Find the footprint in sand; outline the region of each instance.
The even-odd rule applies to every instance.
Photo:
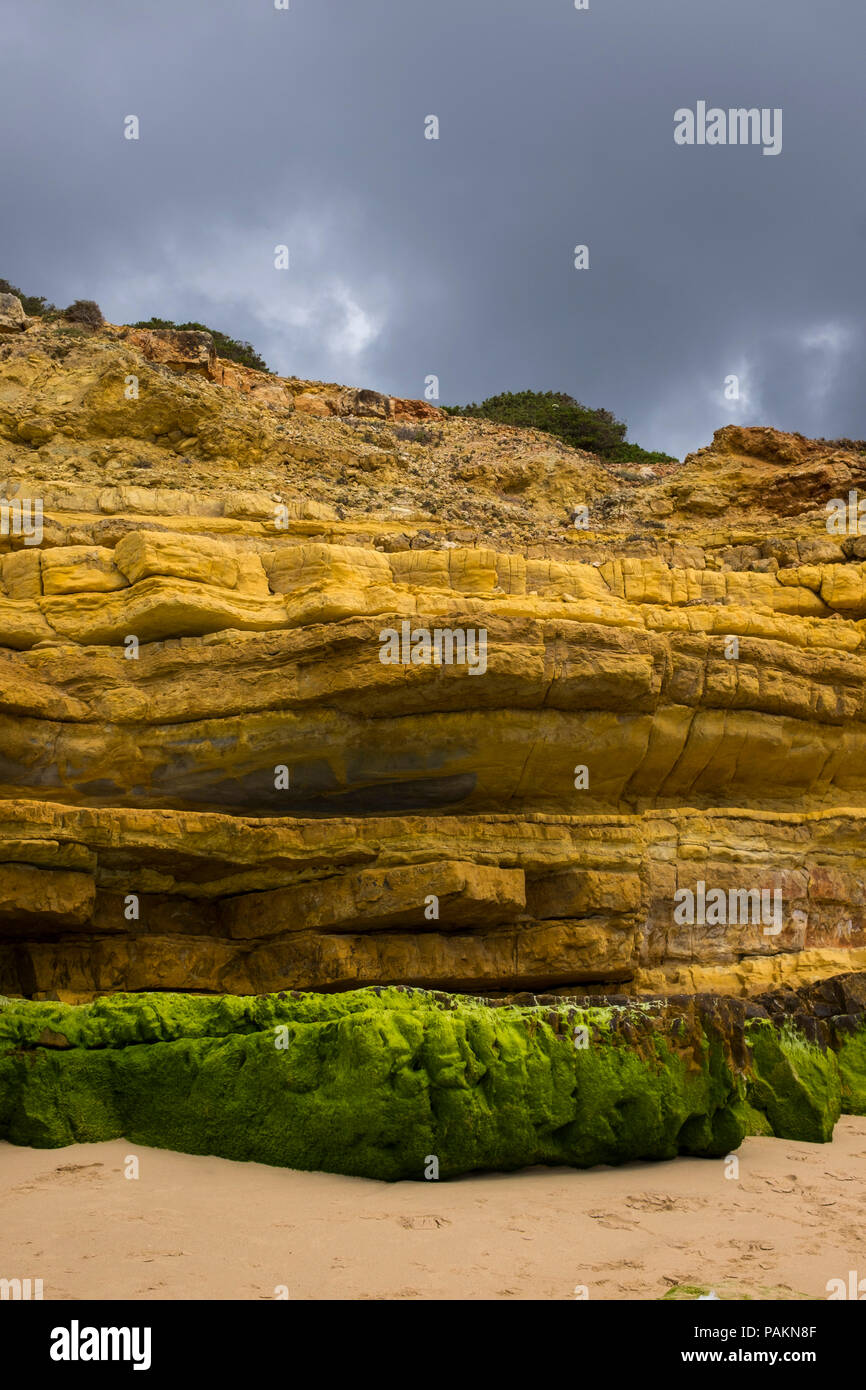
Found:
[[[625,1199],[625,1205],[635,1210],[642,1211],[678,1211],[691,1210],[707,1204],[701,1200],[678,1198],[666,1193],[656,1192],[645,1192],[630,1196]]]
[[[91,1164],[71,1164],[61,1165],[49,1172],[36,1176],[26,1183],[16,1186],[9,1190],[13,1193],[23,1193],[46,1187],[53,1187],[60,1183],[67,1183],[71,1180],[73,1184],[79,1184],[83,1182],[90,1182],[101,1176],[96,1170],[102,1169],[105,1165],[100,1162],[95,1162]]]
[[[450,1219],[435,1215],[419,1215],[417,1216],[402,1216],[398,1218],[400,1225],[406,1229],[436,1229],[451,1224]]]
[[[636,1229],[640,1223],[636,1221],[623,1220],[619,1214],[613,1212],[599,1211],[591,1211],[586,1214],[601,1226],[609,1229],[620,1230]]]

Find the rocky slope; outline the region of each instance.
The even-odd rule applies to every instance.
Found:
[[[427,403],[255,372],[217,359],[208,335],[31,321],[0,301],[0,990],[75,1001],[114,989],[252,992],[399,983],[456,990],[756,991],[866,966],[863,832],[866,827],[866,535],[828,530],[827,504],[865,485],[866,451],[856,445],[731,426],[681,465],[610,467],[543,434],[443,415]],[[383,663],[383,636],[439,630],[472,638],[464,662],[440,660],[416,643],[416,660]],[[677,894],[778,894],[772,918],[677,912]]]

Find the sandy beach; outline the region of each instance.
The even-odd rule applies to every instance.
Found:
[[[866,1272],[866,1118],[843,1116],[829,1146],[749,1137],[738,1152],[739,1176],[722,1160],[688,1159],[586,1171],[536,1168],[513,1174],[472,1175],[449,1183],[380,1183],[364,1179],[295,1171],[139,1147],[122,1141],[40,1151],[0,1144],[0,1277],[42,1278],[45,1299],[270,1299],[287,1295],[292,1299],[575,1299],[659,1299],[675,1285],[699,1284],[738,1296],[796,1295],[825,1300],[828,1280]],[[129,1154],[138,1157],[139,1178],[123,1176]]]

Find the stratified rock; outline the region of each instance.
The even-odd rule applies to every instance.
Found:
[[[409,926],[418,931],[428,928],[450,931],[462,926],[498,925],[525,913],[524,871],[447,862],[374,870],[368,869],[290,888],[260,893],[247,893],[227,899],[219,916],[225,935],[235,939],[252,939],[327,928],[332,932]],[[435,918],[421,910],[421,905],[432,907],[435,898]]]
[[[80,999],[107,990],[193,988],[246,994],[288,988],[321,990],[391,982],[472,991],[568,990],[590,983],[635,993],[751,992],[838,973],[855,963],[866,969],[866,949],[834,931],[820,865],[828,853],[855,858],[866,824],[866,816],[818,814],[801,823],[793,816],[680,813],[636,817],[378,816],[259,819],[199,812],[127,809],[119,805],[121,789],[107,766],[103,809],[62,806],[39,800],[0,802],[0,858],[82,873],[89,887],[74,934],[31,930],[37,919],[49,920],[42,877],[18,878],[13,909],[0,925],[0,991]],[[766,937],[761,926],[717,928],[671,924],[672,886],[703,874],[750,882],[757,862],[797,884],[799,895],[785,900],[781,933]],[[136,755],[132,743],[114,757],[118,767]]]
[[[757,994],[866,968],[866,637],[866,536],[828,529],[827,505],[866,486],[866,448],[732,425],[686,461],[623,470],[540,432],[456,417],[373,390],[255,371],[216,357],[209,334],[104,326],[80,335],[47,320],[30,320],[0,345],[0,912],[0,989],[79,1000],[112,990],[198,990],[249,995],[284,988],[331,990],[399,983],[473,993],[529,990]],[[700,887],[744,908],[744,916],[677,913],[677,901]],[[842,1044],[798,1024],[801,1034],[843,1056]],[[424,634],[440,633],[439,660],[425,659]],[[750,910],[765,895],[776,904],[768,921]],[[852,1079],[859,1044],[847,1029]],[[382,660],[397,635],[401,660]]]

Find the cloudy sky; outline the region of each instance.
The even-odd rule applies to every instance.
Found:
[[[865,437],[866,106],[862,75],[866,12],[861,0],[596,0],[579,12],[571,0],[291,0],[287,11],[257,0],[2,0],[0,275],[63,306],[78,297],[95,298],[113,323],[152,316],[199,320],[254,343],[274,370],[420,396],[427,376],[438,375],[442,403],[462,403],[504,390],[560,389],[629,421],[629,439],[682,456],[726,422],[765,423],[814,435]],[[717,107],[782,108],[783,152],[765,157],[760,146],[677,146],[673,112],[700,102]],[[589,246],[589,269],[573,268],[577,244]],[[274,247],[289,246],[289,270],[274,267]],[[128,115],[138,116],[140,139],[123,138]],[[740,400],[725,399],[725,380],[738,375]],[[439,118],[439,140],[424,138],[429,115]]]

